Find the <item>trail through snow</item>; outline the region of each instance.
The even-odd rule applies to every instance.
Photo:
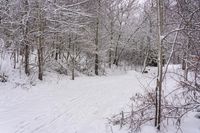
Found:
[[[132,71],[122,74],[97,77],[78,77],[74,82],[65,76],[49,73],[45,76],[45,80],[41,82],[39,81],[33,86],[27,83],[27,80],[24,75],[20,80],[16,81],[19,77],[17,74],[9,75],[14,78],[9,80],[9,82],[5,83],[0,83],[0,133],[111,133],[111,128],[109,124],[107,124],[107,118],[119,113],[121,111],[128,108],[130,104],[130,97],[134,95],[135,93],[144,91],[143,87],[150,83],[149,87],[155,88],[155,81],[152,81],[153,76],[154,78],[156,69],[147,74],[142,74],[138,72]],[[200,129],[198,124],[199,120],[191,116],[186,123],[183,123],[183,129],[184,133],[189,133],[188,131],[192,130],[192,133],[199,133]],[[142,133],[156,133],[153,127],[147,126],[142,129]],[[173,88],[176,83],[168,76],[169,87],[167,84],[165,88]],[[113,127],[113,133],[126,133],[129,131],[123,130],[119,130],[119,127]],[[168,130],[164,131],[167,133],[174,133],[175,129]],[[165,90],[166,94],[171,91]]]
[[[17,85],[13,83],[7,84],[1,84],[0,93],[0,129],[1,133],[100,133],[109,132],[105,130],[109,130],[106,123],[108,117],[112,116],[112,114],[117,113],[125,107],[129,103],[129,99],[135,92],[139,92],[141,88],[140,82],[138,82],[142,75],[134,71],[130,71],[129,73],[121,75],[113,76],[91,77],[80,77],[73,81],[70,80],[65,77],[58,78],[54,75],[51,76],[51,78],[47,79],[43,82],[37,83],[37,86],[21,85],[15,86]]]

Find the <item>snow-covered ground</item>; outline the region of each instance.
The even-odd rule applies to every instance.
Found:
[[[52,73],[46,73],[44,81],[38,81],[35,83],[26,82],[30,80],[24,77],[26,76],[20,76],[13,70],[10,74],[11,77],[7,83],[0,83],[0,133],[111,133],[111,128],[106,119],[114,114],[118,113],[129,105],[131,96],[138,92],[142,92],[144,87],[150,83],[153,87],[155,82],[150,80],[155,76],[155,71],[153,70],[148,74],[143,74],[133,71],[129,71],[125,73],[113,74],[117,72],[110,72],[109,76],[91,77],[86,77],[84,76],[76,78],[75,81],[70,80],[69,77]],[[192,117],[186,120],[183,127],[183,133],[200,133],[200,124],[199,126],[200,121]],[[142,133],[154,133],[154,128],[146,126],[142,129]],[[118,130],[120,127],[113,127],[113,133],[127,133],[127,130]],[[174,129],[169,129],[169,131],[165,129],[165,132],[174,133]],[[174,82],[169,82],[171,87],[176,83]],[[21,77],[21,80],[17,79]]]

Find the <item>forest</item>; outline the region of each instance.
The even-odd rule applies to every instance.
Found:
[[[200,0],[0,0],[0,132],[5,133],[135,133],[139,132],[144,133],[154,133],[158,132],[165,133],[200,133],[200,88]]]

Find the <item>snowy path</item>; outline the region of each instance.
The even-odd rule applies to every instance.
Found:
[[[141,91],[139,79],[141,78],[141,74],[131,71],[129,73],[121,75],[115,76],[91,77],[83,77],[77,78],[74,82],[68,79],[63,77],[59,80],[53,77],[49,79],[42,83],[39,83],[35,86],[30,89],[21,89],[21,87],[14,88],[14,85],[1,85],[0,92],[0,132],[3,133],[106,133],[107,128],[106,123],[106,118],[112,116],[112,114],[117,113],[127,105],[131,96],[136,92]]]

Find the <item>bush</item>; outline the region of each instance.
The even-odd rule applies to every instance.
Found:
[[[0,73],[0,82],[4,82],[3,83],[7,82],[7,78],[9,78],[4,74],[1,75]]]

